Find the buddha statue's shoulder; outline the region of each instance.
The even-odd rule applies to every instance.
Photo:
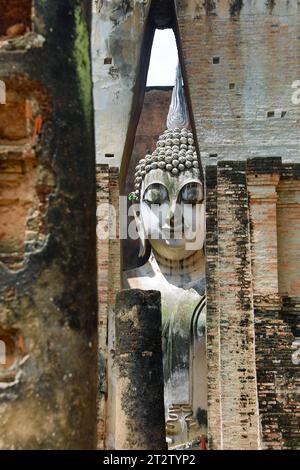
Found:
[[[153,290],[159,290],[159,285],[161,281],[159,274],[154,270],[152,265],[151,265],[148,260],[145,264],[139,267],[124,271],[123,274],[123,285],[125,289],[130,289]]]

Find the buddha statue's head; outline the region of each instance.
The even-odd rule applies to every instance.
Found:
[[[154,252],[169,260],[182,260],[189,257],[192,253],[203,248],[205,231],[204,190],[193,135],[188,129],[189,123],[188,113],[183,90],[180,66],[178,64],[176,80],[167,120],[167,130],[159,137],[156,148],[153,153],[148,155],[140,161],[136,168],[135,177],[135,199],[139,201],[139,210],[135,217],[141,242],[140,256],[144,256],[146,240],[149,241]]]
[[[204,223],[205,212],[204,207],[204,193],[199,166],[192,133],[185,128],[176,128],[165,131],[159,138],[155,151],[140,161],[136,168],[135,179],[135,196],[140,205],[136,220],[141,241],[140,256],[145,253],[145,239],[149,241],[154,251],[165,258],[172,260],[180,260],[188,257],[194,252],[203,248],[205,230]]]

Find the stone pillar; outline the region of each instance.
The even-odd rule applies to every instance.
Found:
[[[7,96],[6,104],[0,104],[0,144],[1,172],[0,218],[0,343],[5,354],[0,363],[0,449],[92,449],[96,448],[97,324],[95,189],[95,180],[92,88],[90,68],[90,2],[82,0],[63,2],[59,0],[40,0],[19,2],[8,0],[1,3],[1,16],[5,2],[5,19],[1,25],[0,56],[0,79],[6,84]],[[34,2],[34,17],[30,15]]]
[[[128,449],[133,450],[143,449],[148,450],[166,450],[164,403],[164,391],[161,338],[161,306],[160,293],[156,291],[134,290],[122,290],[117,296],[115,312],[116,326],[116,332],[115,355],[114,360],[116,386],[116,413],[118,424],[115,435],[115,449],[122,450]]]
[[[276,206],[278,197],[276,189],[280,176],[281,158],[276,158],[270,159],[257,158],[247,161],[247,182],[250,199],[251,236],[252,260],[253,292],[255,296],[263,295],[278,294],[278,274],[277,231],[277,210]]]

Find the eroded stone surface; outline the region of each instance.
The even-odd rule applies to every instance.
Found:
[[[134,115],[132,111],[134,104],[133,99],[139,95],[143,96],[143,85],[146,79],[147,66],[145,66],[142,74],[140,70],[140,61],[146,64],[150,57],[150,46],[147,53],[143,46],[143,42],[146,31],[146,24],[151,1],[135,0],[131,2],[107,1],[103,0],[94,14],[93,25],[93,71],[96,133],[96,146],[97,162],[120,167],[122,160],[129,127],[132,125],[134,119],[137,125],[138,115]],[[149,41],[151,46],[153,33],[149,33]],[[134,134],[131,137],[133,145]]]
[[[132,449],[162,450],[166,448],[165,435],[162,356],[161,337],[161,328],[160,293],[156,291],[145,291],[133,289],[120,292],[117,296],[115,315],[116,313],[115,374],[118,385],[116,399],[116,407],[118,419],[118,425],[115,437],[115,449]]]

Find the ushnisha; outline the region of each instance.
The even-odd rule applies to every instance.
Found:
[[[139,164],[136,166],[134,187],[135,189],[134,194],[136,199],[139,199],[140,195],[140,190],[142,182],[146,174],[152,170],[159,169],[169,172],[172,175],[176,177],[181,172],[193,168],[199,168],[196,150],[194,144],[193,134],[187,128],[176,128],[171,130],[167,130],[159,137],[156,148],[152,154],[148,154],[145,158],[140,160]]]

